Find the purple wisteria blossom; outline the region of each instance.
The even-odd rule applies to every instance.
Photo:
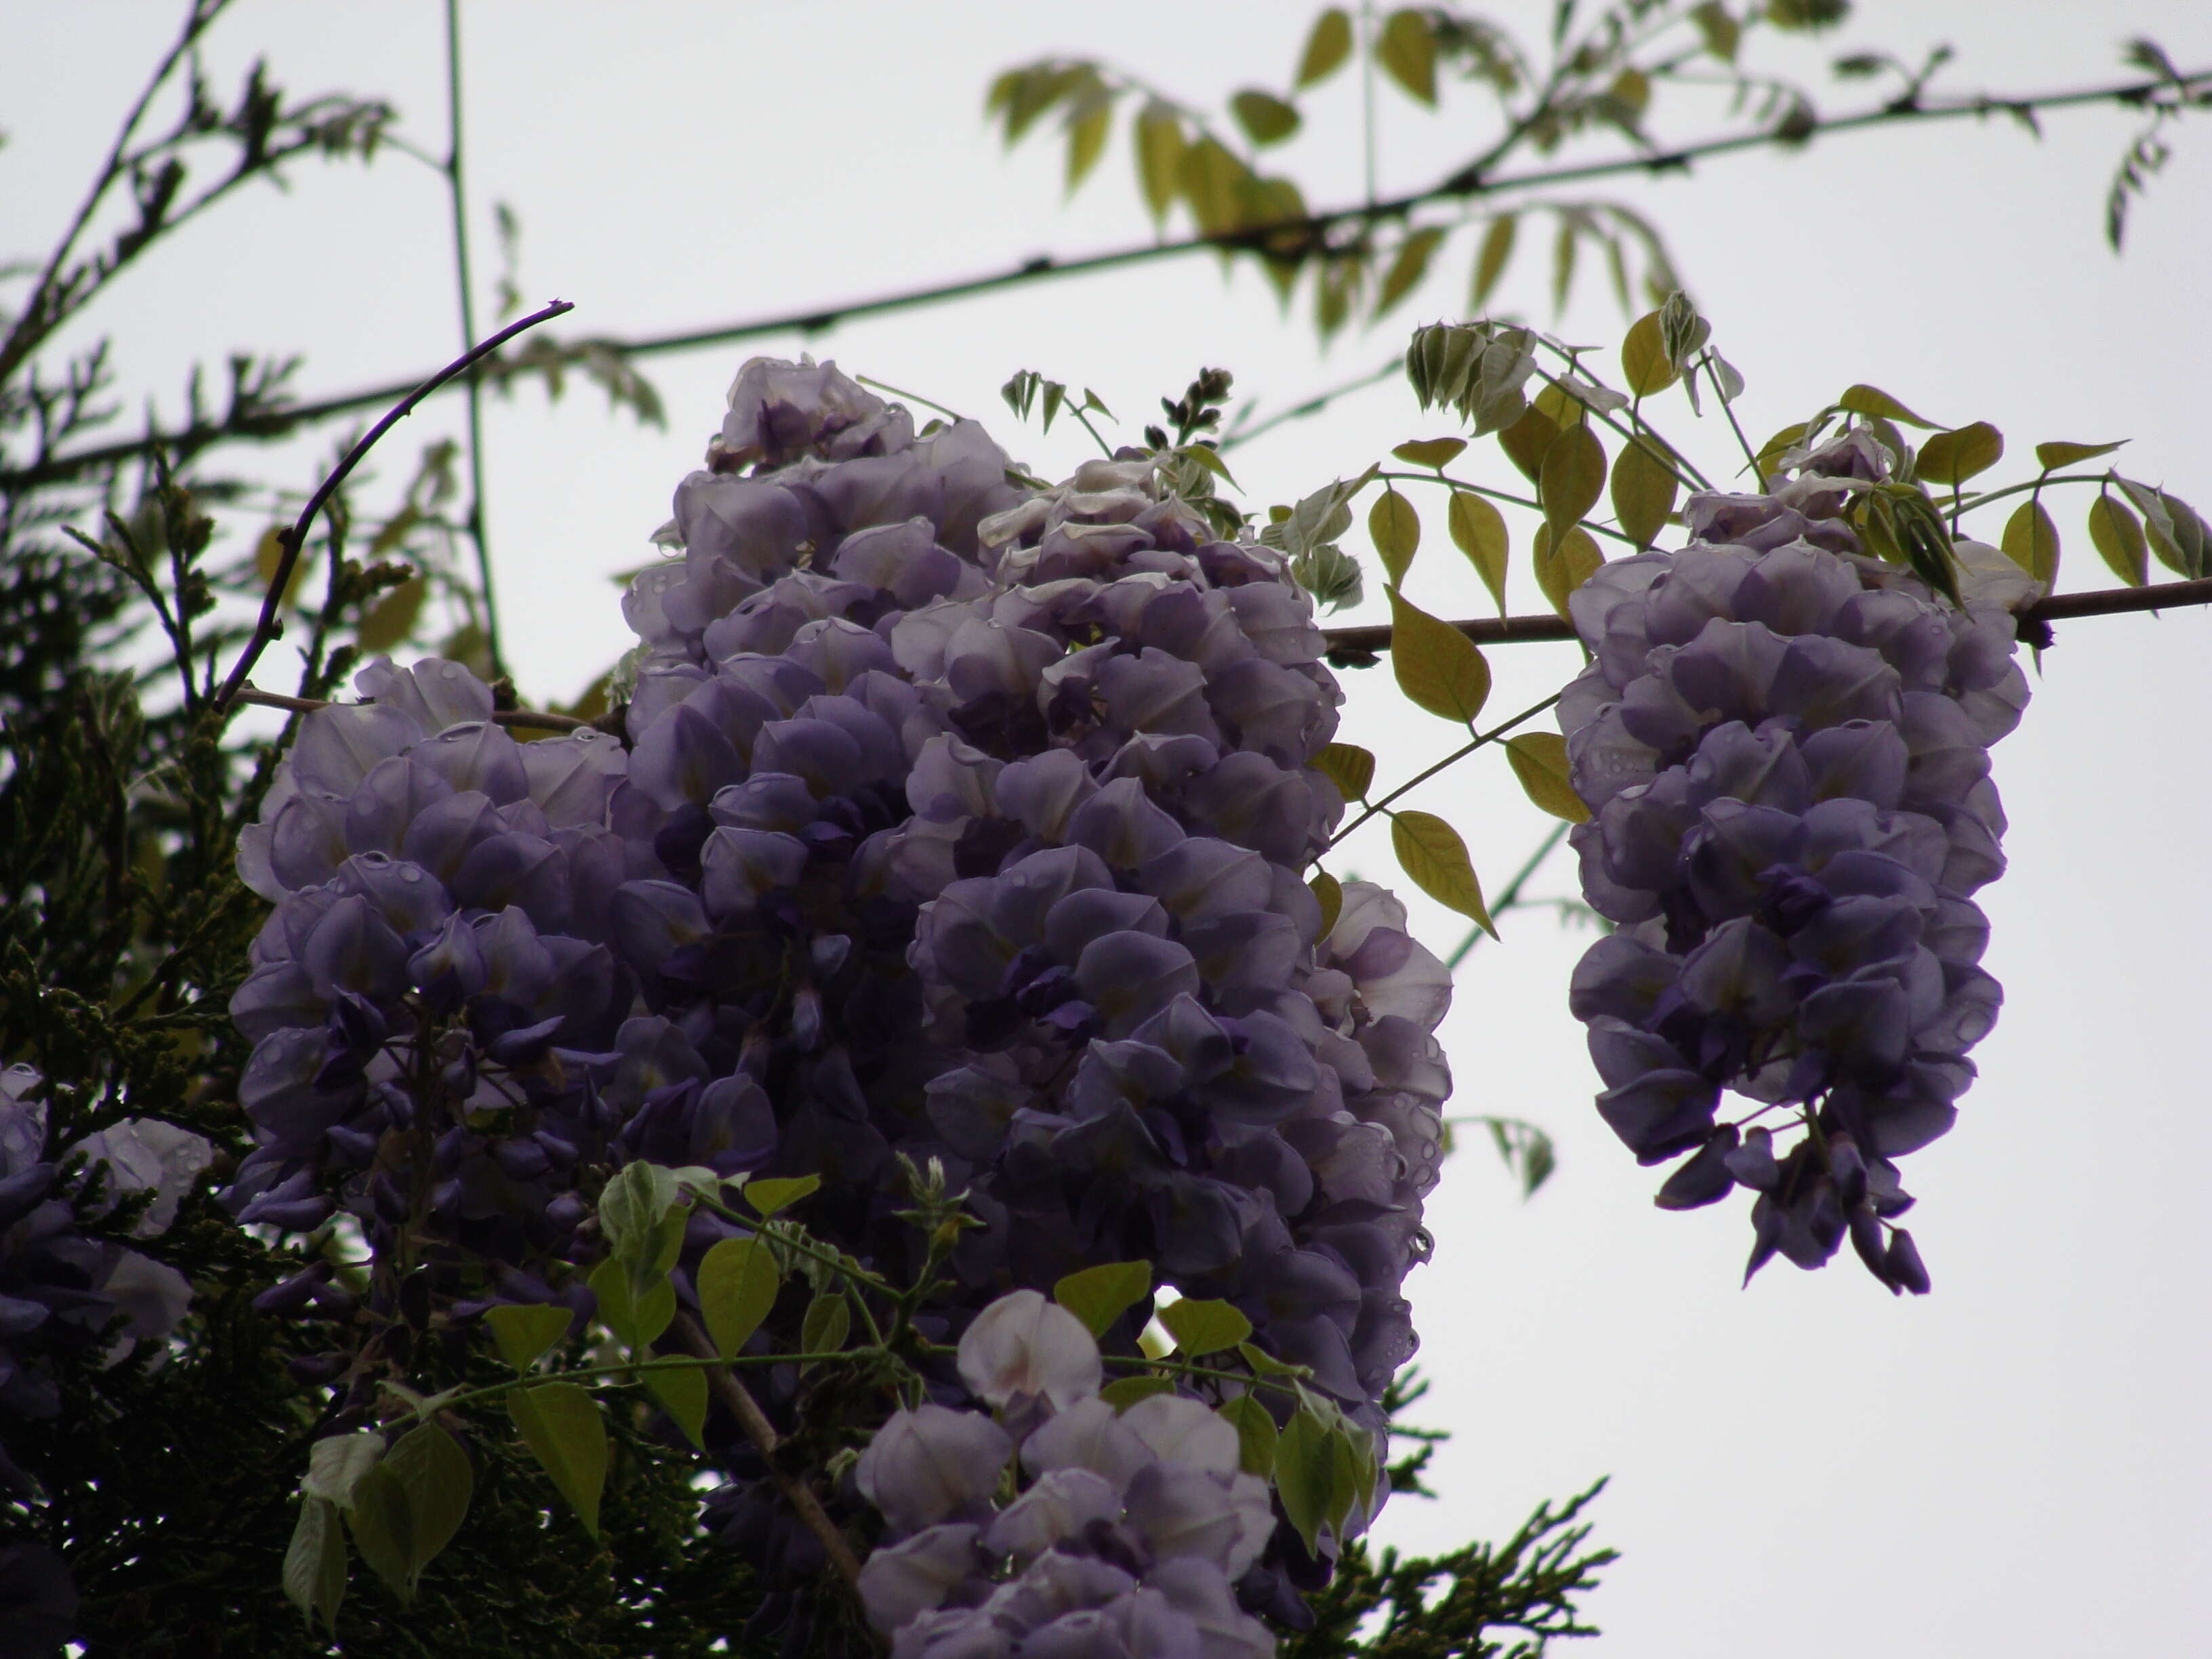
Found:
[[[1693,495],[1684,508],[1691,544],[1607,565],[1571,600],[1575,626],[1595,658],[1559,704],[1577,789],[1594,816],[1573,832],[1588,902],[1617,927],[1583,957],[1570,996],[1605,1085],[1599,1111],[1644,1164],[1690,1155],[1660,1189],[1662,1207],[1694,1208],[1744,1186],[1754,1192],[1753,1273],[1777,1253],[1808,1269],[1827,1261],[1847,1235],[1870,1272],[1896,1291],[1925,1292],[1929,1282],[1910,1234],[1893,1222],[1909,1205],[1893,1161],[1947,1132],[1975,1069],[1965,1054],[1994,1024],[2002,992],[1978,964],[1989,928],[1972,895],[2002,872],[2001,808],[1986,750],[2015,726],[2027,697],[2008,606],[2036,591],[1989,549],[1965,548],[1965,604],[1954,607],[1909,573],[1865,555],[1842,514],[1850,492],[1886,477],[1887,454],[1863,431],[1790,461],[1796,472],[1765,495]],[[1722,1113],[1724,1090],[1751,1103],[1741,1119]]]
[[[1033,1291],[1017,1291],[986,1307],[959,1344],[960,1372],[1002,1406],[1022,1395],[1008,1378],[1060,1377],[1069,1387],[1026,1395],[1036,1406],[1018,1438],[984,1413],[933,1406],[896,1413],[872,1437],[855,1471],[860,1490],[884,1514],[891,1531],[864,1565],[860,1588],[871,1621],[891,1641],[894,1659],[1263,1659],[1276,1650],[1267,1627],[1239,1608],[1233,1586],[1255,1566],[1274,1525],[1266,1483],[1241,1469],[1236,1428],[1195,1399],[1156,1395],[1118,1413],[1097,1394],[1100,1351],[1081,1323]]]

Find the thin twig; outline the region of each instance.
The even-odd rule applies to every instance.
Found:
[[[767,1466],[771,1478],[818,1541],[846,1585],[857,1594],[861,1567],[850,1546],[809,1486],[777,1468],[774,1456],[781,1442],[775,1429],[745,1388],[726,1365],[713,1365],[706,1372],[709,1387],[736,1418]],[[716,1358],[720,1351],[690,1314],[678,1311],[673,1326],[684,1346],[701,1358]]]
[[[1567,833],[1571,826],[1563,821],[1555,825],[1490,908],[1494,918],[1515,908],[1520,902],[1522,890]],[[1443,963],[1449,974],[1477,946],[1486,930],[1479,924],[1471,927],[1458,946]]]
[[[550,711],[519,709],[495,711],[488,717],[492,723],[510,728],[570,732],[592,726],[588,720]],[[287,696],[263,691],[249,684],[240,689],[233,699],[234,705],[264,707],[297,713],[311,713],[329,707],[357,707],[364,705],[336,703],[325,700]]]
[[[2212,605],[2212,578],[2050,596],[2016,612],[2018,638],[2035,643],[2044,623],[2080,617],[2145,612]],[[1452,621],[1448,624],[1480,645],[1567,641],[1577,637],[1571,622],[1552,614]],[[1322,629],[1329,659],[1341,666],[1365,665],[1359,660],[1390,649],[1392,629],[1389,623]]]
[[[281,632],[281,601],[313,521],[350,472],[392,426],[410,413],[422,400],[521,332],[574,309],[573,303],[557,300],[505,328],[456,359],[408,394],[356,442],[313,495],[292,526],[278,532],[283,550],[252,636],[214,702],[217,714],[226,713],[245,684],[261,653]]]
[[[442,171],[447,179],[453,220],[461,339],[465,348],[476,339],[464,169],[462,68],[459,39],[459,0],[446,0],[450,148]],[[482,408],[483,382],[471,375],[465,384],[471,499],[466,527],[476,548],[486,651],[494,679],[505,673],[486,519]]]
[[[1142,244],[1071,259],[1041,254],[1003,270],[856,301],[708,327],[599,343],[626,359],[690,350],[779,334],[816,335],[855,319],[987,295],[1008,288],[1210,252],[1265,252],[1287,240],[1314,246],[1337,227],[1399,219],[1422,205],[1619,176],[1689,170],[1702,159],[1800,141],[1764,130],[1680,145],[1667,150],[1492,177],[1478,164],[1468,164],[1434,185],[1394,198],[1224,232]],[[17,490],[68,477],[161,447],[207,444],[231,436],[276,437],[299,425],[386,402],[412,384],[399,382],[345,393],[257,416],[255,431],[234,431],[226,422],[210,422],[54,457],[19,471],[0,472],[0,490]],[[2010,99],[1985,94],[1954,102],[1884,107],[1813,123],[1803,139],[1884,125],[2112,103],[2138,107],[2175,84],[2163,78]],[[2184,76],[2180,85],[2191,88],[2212,80],[2211,70]]]

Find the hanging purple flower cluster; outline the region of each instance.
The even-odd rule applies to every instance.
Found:
[[[1994,1024],[2002,993],[1978,963],[1989,927],[1971,895],[2002,872],[2004,820],[1986,750],[2015,726],[2027,697],[2007,602],[2023,596],[2017,575],[1980,582],[1970,548],[1966,604],[1954,606],[1903,569],[1866,556],[1843,513],[1852,494],[1886,478],[1887,455],[1861,431],[1807,457],[1770,495],[1692,496],[1684,508],[1691,544],[1604,566],[1571,600],[1572,620],[1595,659],[1559,702],[1576,789],[1595,815],[1573,832],[1588,902],[1619,929],[1589,950],[1574,975],[1571,1000],[1605,1084],[1599,1111],[1644,1164],[1692,1154],[1660,1190],[1664,1208],[1708,1205],[1741,1184],[1754,1191],[1753,1273],[1778,1252],[1808,1269],[1827,1261],[1847,1234],[1869,1269],[1895,1292],[1929,1288],[1911,1236],[1892,1220],[1909,1206],[1893,1161],[1944,1133],[1975,1071],[1966,1053]],[[1723,1089],[1760,1103],[1741,1123],[1716,1121]],[[1778,1148],[1777,1129],[1802,1121],[1804,1137]]]
[[[1054,490],[1010,485],[1004,455],[968,421],[915,436],[907,419],[826,366],[753,362],[740,375],[709,468],[684,481],[665,539],[685,555],[634,585],[627,611],[643,639],[629,720],[635,749],[611,822],[663,867],[615,893],[611,938],[682,1064],[648,1109],[672,1135],[719,1090],[744,1097],[748,1123],[770,1130],[761,1170],[824,1178],[809,1225],[885,1267],[908,1251],[894,1154],[939,1158],[985,1223],[955,1257],[974,1302],[1103,1261],[1147,1258],[1183,1293],[1236,1301],[1263,1343],[1378,1428],[1375,1402],[1413,1345],[1400,1281],[1425,1249],[1419,1201],[1435,1177],[1447,1076],[1433,1037],[1448,981],[1385,896],[1355,884],[1330,934],[1299,872],[1325,844],[1343,803],[1309,762],[1333,734],[1338,696],[1309,602],[1268,548],[1220,539],[1144,455],[1089,463]]]
[[[635,993],[604,939],[613,890],[632,872],[633,849],[604,826],[610,797],[628,764],[619,741],[595,732],[526,744],[491,721],[492,693],[457,664],[428,659],[405,671],[380,659],[357,678],[368,702],[308,714],[256,823],[240,836],[240,876],[274,904],[230,1011],[254,1045],[240,1090],[258,1139],[226,1197],[241,1220],[306,1231],[344,1206],[378,1239],[409,1218],[453,1249],[448,1261],[477,1282],[538,1268],[563,1252],[586,1206],[573,1190],[580,1165],[604,1161],[610,1135],[621,1123],[622,1078],[594,1082]],[[321,1265],[264,1296],[272,1312],[347,1301]],[[508,1285],[516,1295],[547,1293],[528,1276]]]
[[[133,1236],[150,1238],[167,1230],[184,1196],[210,1164],[212,1151],[203,1138],[152,1120],[127,1119],[58,1148],[50,1148],[43,1080],[32,1066],[18,1065],[0,1073],[0,1409],[32,1418],[52,1417],[61,1408],[58,1383],[40,1362],[42,1355],[107,1353],[118,1359],[137,1342],[160,1342],[185,1315],[191,1286],[175,1269],[118,1243],[86,1237],[82,1224],[107,1216],[123,1201],[149,1195]],[[0,1492],[16,1491],[22,1478],[0,1449]]]
[[[875,1434],[854,1471],[860,1490],[886,1517],[890,1533],[863,1568],[860,1589],[872,1622],[891,1640],[894,1659],[1264,1659],[1276,1650],[1267,1627],[1239,1609],[1232,1585],[1255,1563],[1274,1526],[1267,1483],[1242,1470],[1237,1429],[1193,1398],[1157,1395],[1119,1412],[1098,1395],[1103,1370],[1097,1345],[1074,1316],[1026,1290],[997,1299],[975,1319],[959,1344],[959,1372],[972,1394],[1000,1410],[999,1417],[927,1404],[895,1413]]]

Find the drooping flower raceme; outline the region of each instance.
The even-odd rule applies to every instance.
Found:
[[[1339,697],[1310,603],[1271,548],[1224,538],[1135,451],[1042,489],[971,421],[924,428],[826,364],[751,362],[738,376],[722,430],[655,538],[676,556],[634,581],[623,609],[641,642],[624,664],[628,752],[610,738],[517,744],[489,720],[490,693],[450,664],[376,665],[360,681],[368,703],[311,714],[240,856],[246,882],[276,904],[234,1011],[257,1046],[241,1091],[259,1142],[231,1192],[244,1219],[306,1229],[342,1204],[379,1236],[428,1200],[420,1224],[483,1281],[462,1297],[541,1296],[604,1172],[632,1158],[763,1176],[819,1176],[807,1228],[897,1283],[920,1263],[902,1170],[938,1161],[981,1224],[963,1237],[925,1334],[953,1340],[994,1297],[1099,1261],[1152,1260],[1160,1284],[1238,1306],[1262,1349],[1299,1366],[1363,1428],[1381,1431],[1380,1397],[1415,1341],[1401,1283],[1428,1249],[1420,1203],[1436,1177],[1447,1075],[1435,1037],[1449,981],[1387,894],[1354,882],[1330,927],[1303,876],[1344,808],[1311,760],[1334,733]],[[816,1561],[746,1446],[714,1419],[709,1451],[734,1477],[709,1506],[709,1523],[802,1586]],[[769,1415],[798,1427],[799,1379],[782,1368],[756,1374]],[[805,1299],[786,1296],[752,1340],[795,1352]],[[677,1279],[688,1297],[691,1266],[732,1224],[696,1212]],[[302,1305],[330,1290],[310,1272],[283,1294]],[[1131,1352],[1149,1301],[1107,1336]]]
[[[0,1071],[0,1410],[34,1418],[51,1417],[60,1409],[59,1392],[44,1356],[102,1352],[119,1359],[135,1343],[163,1340],[185,1314],[192,1287],[175,1269],[114,1241],[88,1237],[82,1229],[129,1200],[147,1199],[133,1230],[135,1237],[155,1237],[173,1224],[179,1202],[211,1162],[212,1150],[203,1138],[153,1120],[126,1119],[59,1147],[51,1146],[42,1078],[28,1065]],[[21,1477],[0,1449],[0,1491],[12,1490]]]
[[[1643,1163],[1692,1155],[1661,1188],[1662,1207],[1696,1207],[1743,1185],[1754,1192],[1753,1272],[1778,1252],[1804,1268],[1826,1262],[1848,1234],[1866,1267],[1894,1291],[1926,1291],[1929,1282],[1910,1235],[1892,1220],[1909,1205],[1893,1161],[1944,1133],[1975,1071],[1966,1053],[1993,1025],[2002,994],[1979,963],[1989,928],[1972,894],[2001,873],[2004,822],[1986,750],[2015,726],[2027,697],[2008,605],[2032,593],[2015,573],[1976,584],[1985,559],[1968,558],[1965,605],[1952,605],[1906,571],[1864,555],[1842,512],[1850,493],[1885,477],[1886,453],[1860,432],[1809,456],[1766,496],[1694,495],[1684,507],[1691,544],[1607,564],[1571,600],[1572,620],[1595,659],[1560,699],[1575,787],[1595,816],[1572,833],[1588,901],[1619,929],[1589,950],[1574,975],[1571,1000],[1606,1085],[1598,1109]],[[1723,1090],[1754,1103],[1740,1122],[1720,1116]]]
[[[1255,1563],[1274,1526],[1266,1483],[1241,1469],[1237,1430],[1195,1399],[1156,1395],[1119,1413],[1098,1395],[1099,1349],[1073,1316],[1024,1290],[985,1308],[959,1344],[959,1370],[971,1389],[1023,1429],[1018,1436],[986,1413],[930,1405],[895,1413],[874,1435],[854,1471],[860,1490],[885,1516],[890,1533],[863,1567],[860,1589],[871,1621],[891,1640],[894,1659],[1262,1659],[1276,1650],[1267,1628],[1239,1608],[1232,1587]]]

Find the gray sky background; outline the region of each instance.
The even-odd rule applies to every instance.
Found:
[[[1997,751],[2012,872],[1984,896],[2008,1004],[1954,1132],[1905,1165],[1935,1296],[1893,1303],[1847,1258],[1812,1276],[1778,1263],[1738,1290],[1749,1232],[1741,1204],[1675,1217],[1589,1108],[1595,1082],[1565,1003],[1565,976],[1589,936],[1525,910],[1469,959],[1445,1030],[1462,1109],[1525,1115],[1557,1135],[1561,1172],[1525,1206],[1483,1144],[1468,1144],[1431,1203],[1437,1255],[1411,1286],[1434,1391],[1418,1417],[1455,1431],[1437,1465],[1443,1503],[1394,1504],[1382,1535],[1425,1549],[1508,1532],[1533,1504],[1610,1474],[1597,1536],[1625,1552],[1589,1607],[1612,1652],[1651,1659],[2194,1653],[2212,1643],[2212,1455],[2204,1002],[2212,621],[2198,612],[2066,625],[2021,729]],[[1269,1],[619,7],[470,0],[464,30],[481,316],[489,314],[495,199],[520,215],[524,295],[576,301],[576,331],[643,332],[769,313],[1145,238],[1122,139],[1071,206],[1049,147],[1001,156],[979,112],[994,71],[1053,50],[1111,57],[1195,103],[1288,77],[1310,7]],[[2036,441],[2132,439],[2122,466],[2212,509],[2212,425],[2199,386],[2212,347],[2212,117],[2185,123],[2117,259],[2101,242],[2102,194],[2133,121],[2100,110],[2051,118],[2039,144],[2008,121],[1856,136],[1616,188],[1662,225],[1724,351],[1749,380],[1744,423],[1760,436],[1868,380],[1940,421],[1993,420],[2021,463]],[[817,353],[986,419],[1019,458],[1057,475],[1084,454],[1080,428],[1018,428],[996,390],[1019,367],[1093,386],[1133,424],[1207,362],[1277,406],[1381,362],[1413,322],[1462,311],[1466,243],[1391,320],[1323,354],[1255,278],[1188,260],[647,365],[672,411],[666,433],[610,418],[588,387],[490,405],[489,502],[511,658],[527,694],[571,696],[628,644],[608,574],[638,563],[748,350]],[[304,352],[308,396],[426,369],[458,344],[443,181],[397,153],[368,170],[299,167],[289,197],[252,191],[122,283],[83,327],[113,335],[131,397],[174,414],[185,368],[240,348]],[[41,252],[65,218],[179,9],[151,0],[0,0],[0,254]],[[1806,72],[1850,46],[1960,49],[1938,88],[2021,91],[2118,78],[2120,40],[2150,33],[2186,68],[2212,64],[2212,9],[2182,0],[2099,4],[1881,0],[1814,49],[1771,59]],[[434,4],[247,0],[209,51],[219,96],[258,54],[284,86],[387,95],[426,149],[445,145],[441,12]],[[1235,466],[1255,506],[1290,499],[1447,425],[1393,381],[1240,451]],[[1461,826],[1493,892],[1547,830],[1497,764],[1469,764],[1417,799]],[[1429,182],[1483,142],[1482,106],[1462,94],[1433,118],[1386,100],[1379,154],[1384,190]],[[1357,83],[1322,88],[1285,163],[1322,203],[1358,193]],[[1386,781],[1418,770],[1450,734],[1399,704],[1380,671],[1351,677],[1344,737],[1376,749]],[[1625,325],[1602,282],[1587,277],[1557,325],[1527,236],[1498,302],[1578,341],[1615,342]],[[1488,608],[1425,498],[1429,534],[1410,593],[1443,615]],[[1536,702],[1573,671],[1565,647],[1494,651],[1499,714]],[[2057,504],[2070,587],[2106,586],[2074,496]],[[380,459],[389,480],[459,414],[454,403],[418,415]],[[328,439],[269,452],[269,477],[307,483]],[[1417,902],[1424,937],[1449,951],[1456,921]],[[1354,845],[1352,868],[1391,873],[1380,839]],[[1516,0],[1495,14],[1534,33],[1547,8]],[[1672,417],[1717,463],[1725,432]],[[1522,564],[1512,608],[1542,607]],[[1569,890],[1564,860],[1534,890]]]

